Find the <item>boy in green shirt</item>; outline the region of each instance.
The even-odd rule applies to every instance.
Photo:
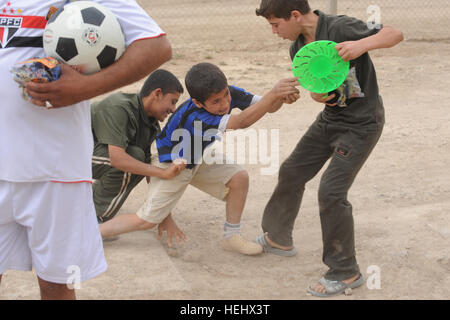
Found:
[[[161,69],[154,72],[147,78],[139,94],[115,93],[101,101],[94,103],[91,108],[92,128],[95,143],[92,165],[94,182],[93,186],[94,200],[98,221],[101,223],[109,220],[114,217],[132,190],[141,181],[144,176],[149,177],[153,176],[165,179],[170,179],[178,175],[184,168],[184,164],[173,164],[164,170],[150,164],[151,155],[150,147],[160,130],[159,121],[164,121],[169,114],[175,111],[176,105],[180,96],[183,92],[183,88],[179,80],[170,72]],[[166,230],[169,236],[173,235],[178,238],[185,238],[170,215],[160,224],[160,232]]]

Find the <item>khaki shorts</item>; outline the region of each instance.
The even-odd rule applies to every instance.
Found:
[[[220,200],[225,201],[229,191],[229,189],[226,185],[236,173],[245,170],[241,166],[234,164],[227,164],[224,156],[224,164],[209,164],[203,163],[191,169],[185,169],[177,176],[168,180],[155,177],[151,177],[149,187],[147,199],[138,211],[137,216],[146,221],[151,223],[158,224],[164,220],[174,208],[189,184],[203,191]],[[152,164],[161,168],[168,168],[171,163],[159,163],[156,159],[152,158]]]

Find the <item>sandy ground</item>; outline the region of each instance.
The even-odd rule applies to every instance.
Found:
[[[335,299],[450,299],[450,216],[450,174],[448,167],[450,160],[450,114],[448,110],[450,98],[450,41],[422,42],[407,41],[392,49],[372,52],[386,111],[386,125],[380,141],[354,183],[349,196],[354,211],[357,258],[364,276],[371,278],[371,267],[376,266],[380,273],[380,287],[376,289],[366,285],[353,291],[352,296],[340,296]],[[225,205],[190,186],[174,211],[174,218],[187,236],[188,242],[169,252],[165,239],[158,241],[154,230],[122,235],[119,240],[103,244],[109,267],[107,272],[83,284],[78,293],[79,299],[191,299],[198,300],[221,299],[313,299],[305,293],[307,286],[319,279],[327,267],[321,262],[322,248],[317,196],[320,173],[307,186],[293,235],[298,255],[289,259],[267,254],[255,257],[248,257],[222,250],[220,244],[225,213]],[[268,30],[261,30],[267,41],[249,41],[242,47],[229,42],[225,46],[212,42],[200,46],[193,42],[186,44],[174,43],[174,58],[164,66],[182,79],[190,66],[203,60],[219,65],[227,75],[230,83],[262,95],[280,78],[290,76],[290,61],[288,57],[288,43],[273,38]],[[266,116],[253,129],[279,129],[280,162],[286,158],[322,108],[302,89],[302,99],[294,104],[283,107],[278,113]],[[244,235],[252,240],[261,233],[260,225],[263,209],[276,184],[277,175],[261,176],[261,164],[244,164],[250,175],[250,190],[242,221]],[[4,274],[0,291],[0,299],[39,299],[39,291],[33,272],[8,271]],[[133,192],[120,212],[135,212],[144,200],[147,186],[142,182]],[[132,92],[141,86],[140,82],[122,90]]]

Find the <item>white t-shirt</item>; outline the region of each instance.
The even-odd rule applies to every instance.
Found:
[[[22,98],[21,91],[9,70],[15,63],[35,57],[45,57],[44,49],[32,47],[32,43],[42,36],[46,22],[45,18],[51,6],[61,8],[67,1],[43,0],[15,0],[10,2],[1,1],[0,12],[0,153],[0,180],[15,182],[53,181],[68,182],[90,181],[92,173],[91,162],[93,147],[89,102],[85,101],[72,106],[51,110],[33,105]],[[160,28],[134,0],[94,0],[110,9],[117,17],[122,27],[127,46],[136,40],[157,37],[165,34]]]

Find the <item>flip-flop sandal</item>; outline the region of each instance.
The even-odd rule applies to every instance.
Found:
[[[308,287],[307,292],[315,296],[322,297],[330,297],[338,295],[344,293],[346,289],[351,289],[356,288],[364,284],[364,277],[360,274],[358,278],[354,281],[348,285],[341,281],[328,280],[323,277],[318,282],[325,288],[326,292],[324,293],[315,291]]]
[[[265,234],[262,235],[256,238],[256,242],[260,244],[263,248],[264,252],[270,253],[281,256],[289,257],[293,256],[297,254],[297,251],[295,247],[289,250],[283,250],[270,246],[267,242],[265,236]]]

